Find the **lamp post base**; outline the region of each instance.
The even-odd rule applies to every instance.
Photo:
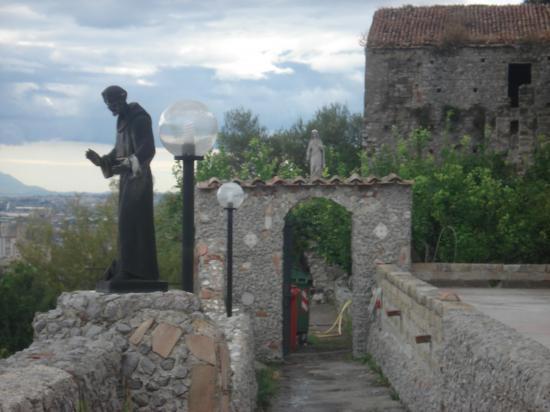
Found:
[[[104,293],[143,293],[160,291],[164,292],[168,290],[168,283],[164,281],[154,280],[137,280],[134,279],[130,280],[119,280],[99,281],[96,285],[96,291]]]

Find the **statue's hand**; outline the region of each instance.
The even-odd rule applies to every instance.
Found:
[[[126,172],[131,171],[131,166],[130,162],[128,158],[116,158],[119,162],[115,165],[112,166],[112,170],[114,174],[120,174]]]
[[[94,151],[90,149],[89,148],[86,152],[86,158],[88,158],[94,165],[99,166],[101,165],[101,157]]]

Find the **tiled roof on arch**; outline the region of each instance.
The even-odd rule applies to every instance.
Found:
[[[408,186],[412,185],[415,181],[403,179],[393,173],[386,176],[379,178],[372,176],[364,177],[354,174],[348,178],[342,178],[338,176],[334,176],[328,179],[320,178],[306,179],[302,177],[298,177],[291,179],[283,179],[277,176],[265,181],[260,179],[246,180],[232,179],[231,181],[237,183],[244,188],[264,188],[276,186],[361,186],[388,185],[392,184]],[[212,178],[207,181],[199,182],[196,188],[204,190],[218,189],[223,183],[219,178]]]
[[[374,14],[373,20],[367,39],[367,48],[402,48],[428,46],[455,45],[507,45],[538,42],[550,44],[550,5],[516,5],[498,6],[476,5],[464,6],[447,6],[386,8],[380,9]]]

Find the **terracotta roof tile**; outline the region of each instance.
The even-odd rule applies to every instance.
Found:
[[[378,184],[388,184],[411,185],[415,182],[409,180],[405,180],[394,174],[379,178],[372,176],[363,178],[356,174],[354,174],[346,180],[334,175],[331,179],[324,179],[319,177],[309,180],[301,177],[297,177],[293,179],[283,179],[276,176],[266,182],[258,178],[253,180],[246,181],[238,179],[232,179],[232,181],[239,184],[244,188],[257,188],[273,186],[316,186],[320,185],[331,186],[370,186]],[[212,178],[208,181],[198,183],[197,188],[205,190],[212,189],[216,189],[223,183],[216,178]]]
[[[332,177],[328,180],[329,185],[330,184],[340,184],[344,183],[344,180],[337,175],[336,175]]]
[[[500,45],[517,44],[529,42],[539,42],[550,43],[550,5],[516,5],[498,6],[476,5],[464,6],[449,6],[386,8],[380,9],[374,15],[367,41],[367,48],[401,48],[425,46],[439,46],[447,44],[460,45]]]
[[[327,180],[324,179],[320,177],[316,177],[312,179],[311,179],[310,183],[313,185],[324,185],[328,184]]]
[[[297,185],[302,185],[307,183],[307,180],[300,176],[299,176],[290,181],[292,184]]]

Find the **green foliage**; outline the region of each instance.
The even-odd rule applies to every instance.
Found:
[[[389,173],[395,173],[406,179],[414,179],[412,225],[413,259],[418,261],[427,260],[469,262],[540,263],[547,262],[550,245],[550,149],[542,144],[537,150],[533,164],[524,176],[519,175],[513,167],[504,161],[504,154],[491,152],[481,146],[477,153],[472,153],[472,142],[468,136],[463,137],[458,149],[453,150],[446,147],[435,157],[424,151],[430,139],[428,131],[420,129],[412,133],[407,140],[401,139],[395,152],[384,147],[375,158],[362,157],[361,173],[383,176]]]
[[[182,221],[182,201],[181,192],[176,193],[166,193],[155,207],[155,226],[157,249],[157,255],[159,268],[160,278],[174,285],[181,285],[181,263]]]
[[[267,136],[266,128],[260,124],[258,116],[253,114],[252,112],[241,107],[226,112],[224,116],[224,123],[218,136],[218,144],[220,149],[227,153],[232,154],[234,161],[233,165],[235,166],[243,161],[242,154],[248,149],[252,139],[266,140]]]
[[[205,155],[204,160],[197,162],[196,176],[196,180],[200,182],[205,181],[212,177],[216,177],[222,180],[228,180],[232,178],[234,174],[234,169],[230,158],[225,151],[226,150],[222,148],[217,151],[213,151]],[[181,176],[181,165],[179,161],[175,172],[176,176]],[[179,187],[181,187],[181,182],[179,182]]]
[[[267,180],[276,175],[277,167],[277,159],[273,158],[272,153],[272,149],[266,144],[261,142],[259,138],[255,137],[250,140],[248,148],[243,152],[243,161],[240,166],[239,173],[239,177],[243,179],[248,179],[259,178],[263,180]]]
[[[367,365],[371,371],[375,373],[376,377],[376,384],[380,386],[386,387],[390,387],[391,385],[387,377],[383,373],[382,369],[376,362],[374,358],[371,354],[367,354],[359,359],[360,362]]]
[[[36,312],[44,312],[54,307],[57,294],[55,290],[51,288],[43,274],[35,268],[27,264],[19,263],[13,263],[0,278],[0,358],[8,356],[12,353],[23,349],[32,343],[33,336],[32,321]]]
[[[309,170],[305,155],[308,142],[313,129],[318,129],[326,151],[325,156],[327,175],[338,175],[346,178],[354,171],[359,169],[362,143],[363,117],[359,114],[351,114],[345,105],[337,104],[331,104],[318,109],[313,118],[305,124],[301,118],[288,129],[279,131],[273,134],[268,140],[269,145],[273,148],[273,154],[279,161],[288,160],[295,164],[302,170]]]
[[[297,265],[305,251],[312,249],[325,258],[328,263],[337,264],[350,274],[351,268],[351,215],[345,208],[330,200],[322,198],[314,198],[297,205],[288,213],[286,223],[293,226],[293,260]]]
[[[93,289],[97,281],[116,255],[116,229],[117,201],[114,193],[102,204],[96,205],[94,209],[81,205],[78,199],[70,204],[70,215],[74,216],[74,220],[64,222],[59,229],[55,229],[50,219],[42,217],[36,217],[31,220],[27,228],[25,239],[17,245],[23,260],[36,268],[44,276],[51,287],[60,292],[81,289]]]
[[[256,371],[256,376],[258,385],[257,396],[257,406],[265,410],[268,408],[274,396],[277,392],[279,388],[279,381],[280,377],[277,365],[270,365]]]

